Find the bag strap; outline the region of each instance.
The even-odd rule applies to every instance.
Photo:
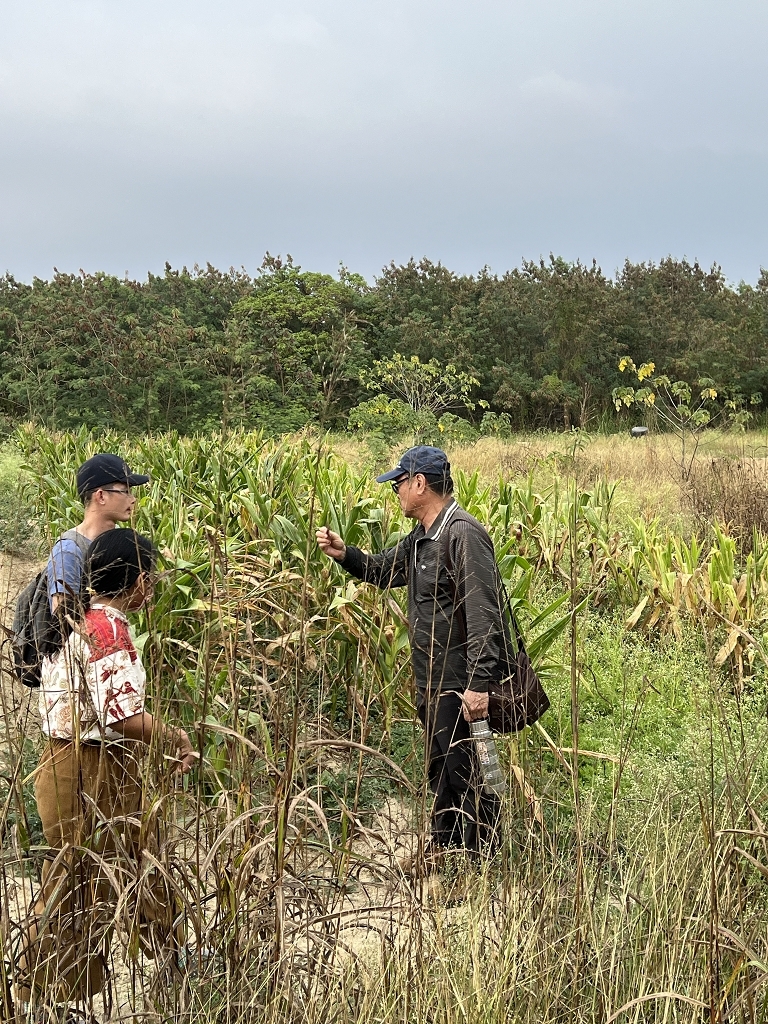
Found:
[[[524,639],[511,603],[511,599],[507,590],[500,572],[499,573],[499,581],[504,600],[504,605],[519,649],[527,653],[525,646]]]
[[[56,542],[54,543],[53,548],[63,540],[73,540],[80,554],[81,562],[81,585],[82,583],[82,570],[84,567],[85,557],[93,541],[78,532],[77,528],[71,528],[60,535]],[[42,571],[39,577],[47,592],[48,585],[47,572],[47,566]]]
[[[62,533],[59,539],[69,539],[74,541],[79,549],[81,554],[85,556],[92,542],[89,538],[85,537],[78,532],[77,528],[72,528]]]
[[[447,569],[449,581],[453,594],[453,616],[458,624],[463,642],[467,642],[467,635],[466,620],[463,605],[458,606],[458,591],[454,575],[454,565],[450,550],[448,531],[441,530],[437,538],[441,558]]]
[[[454,608],[465,642],[467,635],[463,604],[460,609],[456,609],[458,594],[454,577],[454,566],[450,551],[448,531],[440,533],[438,541],[443,561],[448,570],[450,583],[453,590],[454,602]],[[499,612],[503,619],[505,610],[509,620],[514,636],[518,651],[522,651],[527,653],[522,633],[512,607],[511,600],[497,565],[496,567],[500,589],[499,598]],[[504,645],[506,649],[506,640]]]

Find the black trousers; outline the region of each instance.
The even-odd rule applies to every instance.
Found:
[[[498,797],[483,790],[480,767],[476,757],[468,723],[463,716],[459,692],[447,691],[438,696],[420,698],[418,713],[425,730],[429,782],[434,797],[431,826],[433,845],[443,848],[463,848],[472,853],[493,853],[499,843],[500,805]]]

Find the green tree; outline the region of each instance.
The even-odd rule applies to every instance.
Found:
[[[457,369],[453,364],[441,365],[435,358],[423,363],[416,354],[407,358],[397,351],[390,359],[375,360],[371,368],[361,371],[360,380],[366,389],[379,392],[375,399],[359,404],[350,414],[349,424],[352,429],[371,428],[374,423],[380,436],[389,437],[402,432],[403,421],[407,418],[409,430],[417,442],[438,440],[442,435],[454,440],[475,436],[470,425],[447,410],[454,408],[475,409],[475,404],[471,398],[471,391],[479,382],[477,378]]]
[[[230,378],[233,386],[228,398],[227,416],[245,423],[258,416],[268,428],[293,429],[315,417],[330,425],[338,421],[350,396],[359,393],[359,375],[366,359],[366,347],[358,326],[358,310],[367,287],[363,279],[343,269],[339,280],[328,275],[302,272],[289,257],[285,260],[267,255],[252,293],[237,303],[229,329]]]
[[[435,414],[452,408],[462,407],[474,411],[475,405],[470,396],[471,392],[479,383],[478,378],[459,370],[452,364],[441,365],[435,358],[423,363],[416,354],[408,358],[396,351],[392,357],[375,361],[370,369],[364,369],[360,374],[360,380],[366,389],[378,391],[402,400],[416,413],[424,411]]]
[[[0,319],[0,366],[7,404],[21,417],[39,420],[53,427],[87,426],[96,427],[110,426],[131,432],[175,428],[186,432],[217,421],[217,387],[206,364],[207,328],[190,326],[177,311],[148,302],[141,286],[106,275],[55,275],[51,282],[36,280],[30,288],[18,288],[9,278],[4,281]]]
[[[615,416],[612,393],[623,384],[616,364],[624,352],[638,364],[654,362],[658,374],[696,390],[698,379],[712,377],[727,401],[740,395],[768,394],[768,272],[763,272],[756,286],[729,287],[717,265],[708,270],[682,259],[626,265],[613,280],[596,267],[549,257],[497,276],[485,267],[476,275],[459,275],[427,259],[386,267],[372,286],[342,267],[337,277],[303,271],[291,261],[268,256],[254,279],[243,271],[220,271],[212,266],[172,269],[138,282],[102,274],[59,275],[25,284],[8,275],[0,280],[0,428],[28,418],[56,427],[84,425],[140,432],[170,428],[189,433],[223,422],[288,431],[311,421],[340,426],[367,395],[359,376],[375,361],[402,360],[405,351],[417,357],[422,368],[434,361],[474,380],[470,397],[519,428],[586,426],[602,415]],[[458,404],[428,412],[436,423],[441,414],[465,414],[469,406]],[[405,392],[381,391],[392,401],[412,402]],[[380,422],[382,404],[368,414]]]

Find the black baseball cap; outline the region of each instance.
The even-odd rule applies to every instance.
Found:
[[[393,469],[377,477],[375,482],[382,483],[392,481],[405,474],[411,477],[419,473],[429,477],[439,477],[446,478],[450,476],[450,464],[444,451],[433,446],[420,445],[407,450],[401,457],[397,466]]]
[[[131,487],[148,483],[150,476],[133,473],[125,461],[117,455],[104,453],[92,456],[77,470],[77,489],[80,496],[113,483],[122,483]]]

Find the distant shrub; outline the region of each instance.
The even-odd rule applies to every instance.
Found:
[[[490,411],[486,411],[483,416],[480,426],[480,436],[494,436],[502,438],[509,438],[512,434],[512,425],[511,418],[508,413],[504,412],[497,414]]]
[[[438,419],[434,412],[424,409],[416,411],[400,399],[379,395],[372,399],[362,402],[349,413],[348,426],[350,430],[363,433],[380,442],[393,443],[396,439],[410,438],[412,442],[446,446],[475,443],[479,434],[469,421],[449,412],[444,412]]]
[[[404,401],[380,394],[373,398],[362,402],[350,411],[348,419],[348,428],[353,431],[361,431],[375,434],[387,439],[393,439],[413,429],[415,415],[413,411]]]
[[[437,431],[429,440],[441,446],[448,446],[474,443],[478,438],[478,433],[469,421],[451,413],[443,413],[437,423]]]

